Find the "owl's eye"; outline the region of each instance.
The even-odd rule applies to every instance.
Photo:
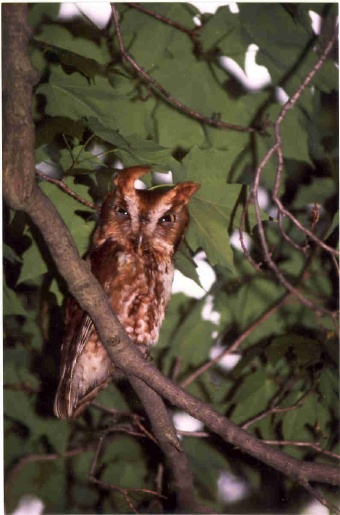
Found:
[[[175,222],[176,218],[177,217],[173,214],[169,213],[164,215],[159,219],[158,223],[163,224],[171,224]]]
[[[123,208],[119,206],[113,206],[113,211],[119,216],[123,218],[129,218],[130,216],[128,212]]]

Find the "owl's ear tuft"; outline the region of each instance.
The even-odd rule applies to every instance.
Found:
[[[134,193],[135,189],[134,185],[135,181],[147,173],[150,172],[151,168],[150,166],[137,166],[124,169],[118,173],[113,182],[118,188],[122,189],[125,194],[130,194]]]
[[[186,205],[189,201],[191,196],[200,188],[200,184],[192,182],[186,182],[182,183],[178,183],[169,193],[172,193],[172,201],[174,205]]]

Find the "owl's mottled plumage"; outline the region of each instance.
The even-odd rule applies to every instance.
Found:
[[[149,190],[135,190],[134,181],[150,171],[150,167],[134,167],[121,171],[114,181],[116,188],[105,197],[101,210],[99,223],[94,235],[89,257],[92,271],[108,296],[112,306],[130,338],[145,353],[149,346],[157,342],[166,307],[170,299],[174,268],[173,263],[174,253],[184,236],[189,220],[186,205],[200,185],[192,182],[180,183],[173,188],[164,192],[159,189]],[[85,408],[108,383],[112,377],[114,366],[101,342],[90,318],[79,306],[74,299],[70,299],[67,307],[65,336],[62,347],[62,360],[61,377],[55,401],[54,410],[56,415],[61,418],[77,417]]]

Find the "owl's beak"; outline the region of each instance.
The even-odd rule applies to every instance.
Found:
[[[142,246],[143,240],[143,235],[141,234],[139,234],[138,238],[135,243],[135,249],[136,253],[140,253],[139,252]]]

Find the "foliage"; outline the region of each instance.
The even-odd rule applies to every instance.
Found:
[[[222,120],[239,126],[263,128],[255,133],[226,130],[199,122],[173,106],[167,97],[141,80],[136,70],[122,63],[113,24],[101,31],[83,17],[69,22],[59,22],[57,4],[32,4],[29,19],[34,32],[31,48],[32,63],[40,71],[40,81],[35,90],[36,156],[37,168],[51,166],[65,184],[86,201],[98,203],[110,188],[116,165],[148,164],[157,172],[172,171],[174,182],[192,180],[202,183],[190,206],[191,223],[185,246],[180,251],[176,264],[184,274],[198,281],[193,256],[202,248],[218,279],[199,301],[177,293],[172,298],[158,345],[152,351],[153,364],[169,376],[177,366],[179,383],[210,359],[210,351],[216,344],[222,352],[250,327],[254,326],[238,349],[240,360],[230,372],[217,364],[191,382],[187,389],[239,425],[249,423],[248,431],[262,439],[317,443],[328,452],[339,452],[338,431],[337,333],[331,313],[336,308],[337,290],[336,268],[331,254],[309,239],[286,217],[281,228],[269,204],[260,214],[271,257],[288,280],[306,298],[322,309],[313,309],[287,290],[264,260],[258,222],[252,205],[246,210],[245,229],[252,241],[251,257],[262,264],[261,272],[251,266],[243,252],[231,245],[231,236],[240,227],[242,214],[258,165],[275,141],[272,125],[282,108],[275,99],[275,87],[281,87],[291,96],[317,61],[325,41],[317,42],[311,28],[308,10],[316,10],[329,22],[336,14],[336,4],[239,4],[239,14],[232,14],[228,7],[220,7],[214,15],[203,14],[196,38],[125,4],[117,4],[124,44],[137,63],[181,103],[214,121]],[[112,423],[111,416],[91,407],[81,419],[71,423],[54,419],[52,407],[57,384],[64,301],[68,292],[39,233],[23,214],[5,209],[4,282],[5,346],[4,355],[5,467],[9,475],[6,493],[7,510],[11,511],[22,494],[34,493],[43,499],[48,513],[131,512],[131,507],[118,491],[101,489],[87,480],[97,440]],[[280,183],[280,199],[297,220],[333,249],[338,245],[337,182],[337,72],[332,59],[326,61],[282,123],[281,131],[284,166]],[[293,510],[305,499],[300,491],[291,496],[292,485],[281,476],[269,477],[268,470],[213,437],[206,439],[184,438],[184,445],[192,463],[198,498],[216,511]],[[104,390],[97,402],[126,413],[107,437],[98,473],[101,480],[125,488],[156,489],[156,477],[161,456],[150,440],[128,434],[131,413],[143,414],[142,407],[124,382]],[[84,255],[96,221],[95,210],[78,202],[59,187],[38,178],[42,189],[55,205],[74,238],[80,253]],[[256,62],[267,67],[273,83],[266,90],[248,93],[219,65],[219,55],[229,55],[243,68],[246,50],[252,42],[260,47]],[[224,469],[248,481],[252,488],[240,507],[224,503],[217,495],[217,478]],[[143,4],[193,31],[196,7],[181,3]],[[283,451],[298,458],[332,463],[331,459],[306,446],[285,445]],[[278,162],[274,155],[268,162],[261,177],[261,185],[271,198]],[[133,493],[134,508],[152,511],[150,493]],[[201,316],[210,299],[220,318],[217,323]],[[25,455],[45,455],[57,453],[59,459],[22,461]],[[273,487],[269,496],[261,487],[264,480]],[[167,511],[174,509],[169,485]],[[313,205],[317,204],[318,220],[313,219]],[[83,450],[73,456],[66,455],[72,449]],[[305,252],[295,247],[308,243]],[[271,316],[260,319],[277,305]]]

